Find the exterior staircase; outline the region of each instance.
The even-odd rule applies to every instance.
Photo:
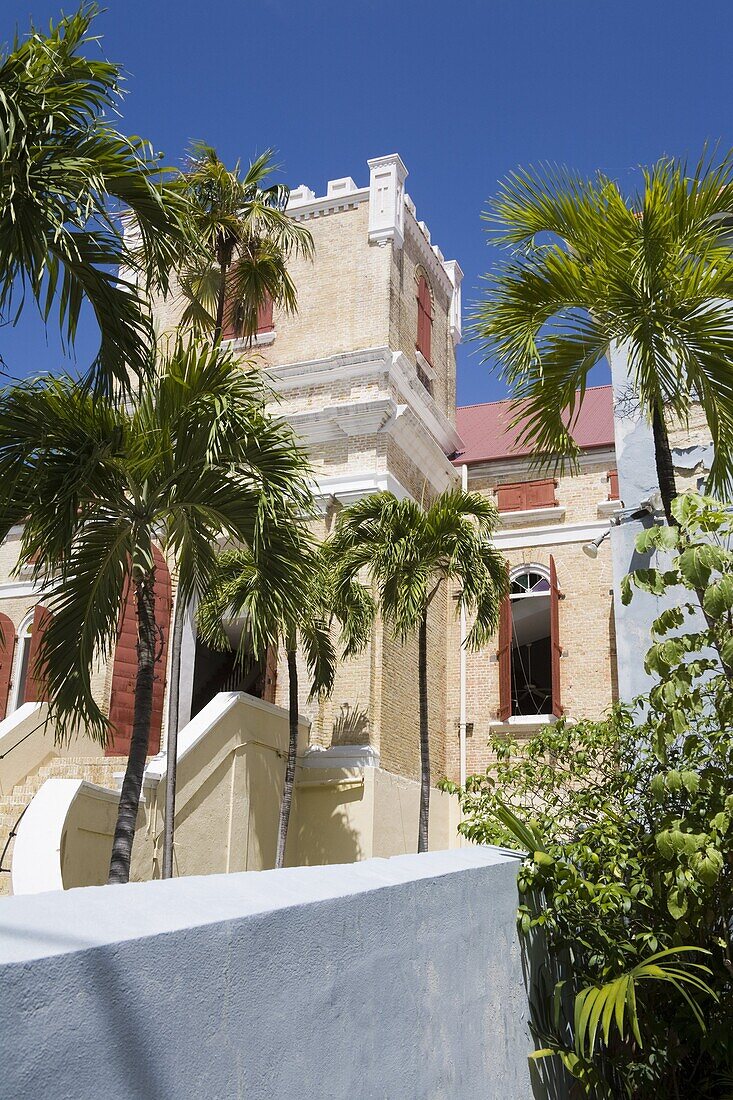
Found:
[[[14,832],[21,816],[32,799],[46,780],[52,778],[79,779],[113,789],[119,786],[114,775],[125,770],[127,758],[123,756],[105,757],[59,757],[43,765],[28,775],[6,795],[0,798],[0,890],[0,897],[11,893],[10,871],[14,842]]]

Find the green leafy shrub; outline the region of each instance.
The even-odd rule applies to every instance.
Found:
[[[730,671],[733,654],[733,514],[715,502],[689,493],[674,502],[679,528],[655,525],[638,536],[637,550],[657,553],[657,568],[642,569],[625,580],[623,599],[630,600],[635,586],[662,595],[678,589],[680,603],[663,611],[655,622],[645,667],[657,678],[649,696],[630,707],[617,707],[604,722],[558,722],[522,744],[495,737],[496,764],[485,775],[471,777],[460,794],[464,817],[460,830],[473,841],[523,848],[529,853],[521,865],[519,922],[528,942],[541,940],[543,956],[533,981],[535,1034],[541,1046],[534,1059],[557,1057],[575,1080],[575,1090],[596,1097],[728,1097],[733,1066],[733,965],[731,959],[731,921],[733,917],[733,694]]]

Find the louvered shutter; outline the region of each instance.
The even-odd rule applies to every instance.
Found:
[[[422,274],[418,282],[418,290],[417,301],[418,307],[417,348],[428,362],[432,364],[431,351],[432,319],[432,301],[429,287],[425,278]]]
[[[618,470],[612,470],[607,473],[607,478],[609,486],[608,500],[619,500],[619,485]]]
[[[273,304],[272,299],[268,297],[266,301],[261,305],[258,311],[257,326],[257,334],[273,331],[274,327],[273,316]]]
[[[497,487],[497,504],[499,512],[519,511],[525,509],[526,504],[525,484],[510,484]]]
[[[562,653],[559,636],[559,602],[561,595],[558,585],[556,569],[554,557],[550,556],[550,634],[551,656],[552,698],[552,714],[559,718],[563,712],[561,701],[561,675],[560,658]]]
[[[109,715],[113,730],[112,737],[107,747],[107,755],[126,755],[129,751],[133,729],[136,679],[137,673],[137,619],[134,589],[130,583],[121,612],[114,661]],[[166,684],[167,650],[172,601],[170,576],[166,562],[158,549],[154,547],[155,571],[154,591],[155,605],[155,620],[157,629],[156,654],[159,658],[155,666],[151,721],[148,748],[149,755],[155,755],[160,748],[163,708]]]
[[[2,636],[0,640],[0,720],[6,716],[8,699],[16,641],[14,624],[7,615],[0,613],[0,632]]]
[[[554,479],[545,479],[528,482],[526,485],[526,502],[525,507],[529,509],[555,506],[557,502],[555,495],[556,483]]]
[[[511,716],[512,710],[511,659],[512,629],[512,612],[510,599],[508,595],[502,601],[500,611],[498,649],[499,687],[499,721],[505,721]]]
[[[276,646],[268,646],[266,653],[264,679],[262,691],[262,700],[266,702],[274,703],[276,695],[277,672],[278,660],[278,652]]]
[[[45,607],[39,604],[35,609],[31,632],[29,655],[23,702],[48,701],[48,692],[43,669],[39,662],[40,645],[44,632],[48,627],[53,617],[50,611]]]

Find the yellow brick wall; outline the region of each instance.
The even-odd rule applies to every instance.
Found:
[[[517,517],[516,526],[548,526],[561,522],[569,524],[591,522],[599,520],[598,505],[608,501],[610,486],[607,475],[616,465],[611,453],[604,450],[603,455],[595,459],[590,455],[584,457],[581,470],[576,474],[567,473],[556,476],[555,497],[559,506],[566,510],[562,520],[555,516],[523,522]],[[487,471],[476,476],[469,471],[469,489],[485,493],[497,504],[495,489],[500,485],[552,477],[552,473],[526,469],[526,464],[517,462],[515,466],[498,474]]]
[[[559,604],[559,635],[563,652],[560,662],[561,700],[565,714],[571,718],[600,718],[617,698],[613,612],[611,560],[608,545],[604,544],[596,560],[592,561],[583,554],[581,543],[506,551],[506,556],[511,568],[525,564],[538,564],[549,568],[550,554],[555,559],[560,589],[564,597]],[[473,734],[467,740],[468,773],[481,772],[489,762],[487,743],[492,729],[502,731],[498,721],[499,693],[497,653],[497,640],[493,639],[487,647],[467,655],[467,723],[473,723]],[[450,643],[449,697],[452,777],[457,777],[458,765],[457,747],[459,704],[458,689],[460,634],[457,619],[449,623]]]
[[[431,346],[433,367],[436,375],[433,385],[433,395],[438,407],[455,424],[456,367],[454,346],[449,326],[450,300],[439,277],[435,275],[431,262],[427,260],[417,242],[416,233],[423,233],[418,227],[415,231],[406,231],[403,249],[392,251],[392,262],[390,318],[390,346],[395,350],[402,351],[412,363],[416,363],[417,314],[417,279],[419,272],[424,273],[431,290],[433,302],[433,320]],[[411,216],[406,211],[406,220]]]

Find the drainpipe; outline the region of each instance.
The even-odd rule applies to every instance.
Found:
[[[460,675],[459,698],[459,767],[460,785],[464,786],[466,782],[467,761],[466,756],[466,651],[467,623],[465,610],[462,606],[460,613]],[[463,490],[467,492],[468,482],[468,469],[465,463],[461,467],[461,485]]]

